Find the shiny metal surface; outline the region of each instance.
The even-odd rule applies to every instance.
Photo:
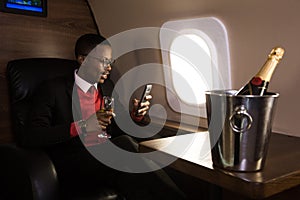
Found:
[[[216,90],[206,92],[206,101],[209,130],[212,153],[212,158],[214,166],[235,171],[257,171],[262,169],[267,155],[268,146],[271,133],[273,117],[275,112],[276,103],[279,96],[279,93],[268,93],[267,95],[261,96],[256,95],[234,96],[236,90]]]

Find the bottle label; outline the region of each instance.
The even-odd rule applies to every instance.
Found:
[[[249,85],[249,93],[252,95],[258,95],[263,96],[266,91],[268,87],[268,83],[270,82],[265,81],[258,77],[254,77],[251,81],[251,83]]]

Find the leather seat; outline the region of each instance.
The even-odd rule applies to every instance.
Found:
[[[25,136],[25,131],[26,121],[29,110],[29,105],[30,99],[34,91],[41,82],[58,76],[69,75],[73,75],[74,71],[78,66],[77,62],[74,60],[55,58],[29,58],[10,61],[7,65],[7,76],[9,88],[13,129],[16,140],[16,144],[4,144],[0,145],[0,157],[2,158],[0,166],[0,195],[1,199],[40,199],[44,200],[69,199],[99,199],[101,200],[124,199],[112,188],[101,187],[93,189],[93,191],[72,191],[66,188],[61,188],[56,174],[55,167],[47,154],[40,149],[25,149],[20,144],[21,138]]]

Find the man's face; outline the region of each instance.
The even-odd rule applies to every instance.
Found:
[[[107,78],[111,70],[112,54],[112,50],[110,46],[109,45],[105,45],[99,44],[101,45],[96,46],[85,58],[79,69],[79,75],[88,82],[92,84],[97,83],[103,83]]]

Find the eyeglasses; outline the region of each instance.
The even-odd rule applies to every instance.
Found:
[[[107,67],[112,65],[115,61],[114,59],[110,59],[106,58],[105,57],[100,59],[100,58],[95,57],[91,56],[88,57],[95,59],[101,63],[102,65],[103,63],[104,68],[108,68]]]
[[[99,59],[99,60],[103,65],[105,67],[110,66],[116,61],[113,59],[102,58],[104,59]]]

